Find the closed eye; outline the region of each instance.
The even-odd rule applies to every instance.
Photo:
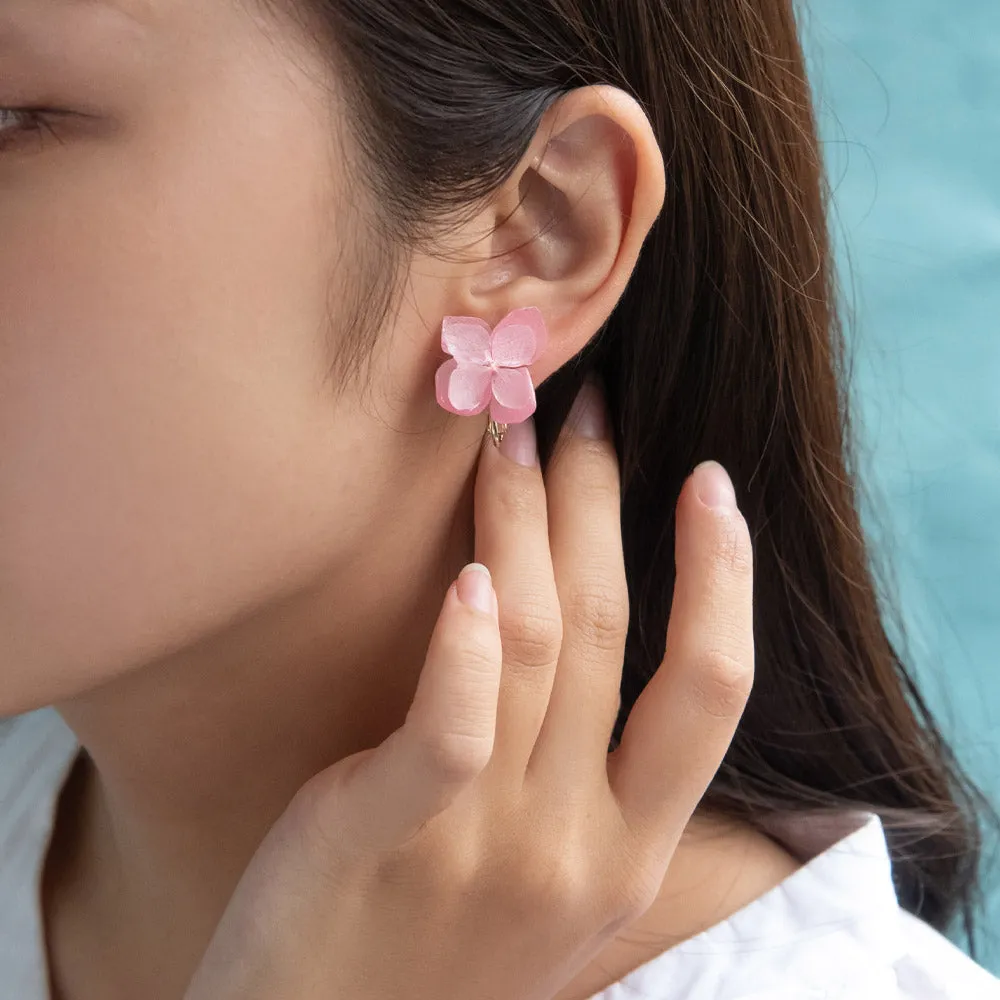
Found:
[[[51,122],[57,113],[45,108],[0,108],[0,152],[27,137],[40,139],[47,135],[59,139]]]

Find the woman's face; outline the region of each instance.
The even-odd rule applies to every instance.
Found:
[[[185,645],[351,559],[389,531],[398,509],[421,499],[403,427],[432,423],[434,339],[418,318],[440,307],[417,296],[381,340],[367,391],[328,378],[339,307],[359,252],[347,206],[359,195],[335,126],[336,86],[321,58],[255,18],[238,0],[0,0],[0,108],[57,108],[39,134],[15,116],[0,114],[0,658],[0,714],[61,700]]]

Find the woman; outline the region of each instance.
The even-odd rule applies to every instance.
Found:
[[[979,837],[975,800],[884,631],[857,511],[815,128],[790,4],[783,1],[541,0],[528,6],[499,0],[0,0],[0,543],[1,711],[12,716],[2,743],[1,979],[18,998],[433,997],[907,997],[1000,995],[996,982],[938,934],[975,904]],[[474,317],[491,327],[523,308],[539,309],[548,335],[529,365],[539,410],[481,448],[487,418],[449,415],[434,400],[446,317]]]

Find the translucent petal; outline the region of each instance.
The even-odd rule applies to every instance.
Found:
[[[438,403],[447,411],[460,415],[472,415],[480,413],[489,405],[491,398],[491,369],[477,365],[462,365],[452,359],[443,363],[439,368],[436,375],[436,393]]]
[[[526,307],[513,310],[494,328],[491,339],[491,351],[493,360],[497,365],[508,368],[513,368],[531,365],[543,353],[547,340],[547,331],[541,311],[535,307]]]
[[[499,423],[518,423],[524,421],[535,411],[536,405],[535,393],[528,368],[503,368],[494,373],[492,384],[493,401],[490,405],[490,417]]]
[[[491,359],[490,348],[490,326],[484,321],[475,317],[447,316],[443,319],[441,341],[442,349],[461,363],[468,364],[488,365]]]

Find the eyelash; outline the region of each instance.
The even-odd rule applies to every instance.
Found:
[[[27,135],[35,135],[40,137],[46,133],[55,136],[55,131],[52,126],[51,119],[53,112],[43,108],[0,108],[0,151]],[[16,123],[12,125],[8,125],[11,119]],[[16,124],[19,119],[23,124]]]

